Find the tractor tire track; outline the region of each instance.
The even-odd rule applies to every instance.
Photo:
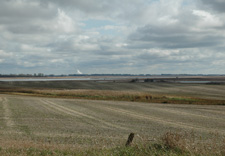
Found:
[[[11,129],[15,126],[15,124],[13,120],[12,119],[12,114],[8,104],[8,100],[6,98],[2,98],[2,101],[1,99],[3,106],[4,113],[4,117],[6,124],[6,126]]]
[[[197,109],[204,112],[207,112],[217,114],[225,115],[225,112],[219,111],[220,110],[215,110],[201,109]]]
[[[80,118],[86,117],[85,118],[93,120],[101,123],[104,124],[105,127],[109,128],[113,127],[118,129],[127,130],[127,128],[125,127],[120,126],[103,120],[101,119],[96,118],[96,117],[85,114],[78,111],[73,110],[63,106],[47,100],[41,100],[42,103],[49,107],[53,109],[56,109],[57,111],[62,112],[68,115],[74,116]],[[90,123],[92,124],[91,121]]]
[[[129,116],[133,118],[149,120],[149,121],[154,122],[160,124],[171,126],[175,128],[183,128],[193,130],[208,132],[214,132],[215,130],[216,129],[210,128],[208,128],[191,124],[187,123],[180,122],[173,120],[164,119],[152,116],[150,116],[142,114],[138,114],[137,112],[131,111],[126,110],[117,108],[112,108],[111,106],[107,106],[101,105],[101,108],[105,107],[104,108],[105,110],[112,111],[123,114],[127,116]],[[220,133],[225,134],[225,130],[217,130],[219,134]]]
[[[159,108],[155,107],[151,107],[152,110],[160,111],[161,112],[170,113],[170,114],[186,116],[191,118],[192,117],[197,117],[209,119],[221,120],[225,120],[220,118],[210,116],[210,117],[205,115],[197,114],[186,112],[183,110],[172,110],[167,108],[157,107]],[[146,107],[139,105],[141,107],[145,109],[146,109]]]
[[[138,106],[136,102],[135,104],[132,103],[125,103],[125,102],[121,105],[126,106],[124,105],[129,106],[137,106],[142,109],[146,110],[146,108],[148,105],[151,110],[161,111],[159,112],[164,112],[176,115],[177,115],[181,116],[179,115],[190,117],[198,117],[210,119],[220,120],[224,120],[225,119],[221,118],[209,116],[198,114],[187,112],[183,110],[185,109],[181,110],[175,110],[173,107],[172,109],[167,107],[159,107],[160,104],[154,105],[155,106],[148,104],[150,103],[145,104],[147,103],[138,103]],[[220,113],[224,115],[225,113],[225,112],[210,110],[202,110],[204,111],[208,111],[212,112],[216,114],[216,113]],[[196,109],[199,110],[199,109],[200,108]],[[191,107],[190,105],[189,108]]]

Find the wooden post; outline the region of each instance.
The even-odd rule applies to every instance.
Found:
[[[134,133],[130,133],[130,134],[126,143],[126,146],[130,146],[132,142],[134,137]]]

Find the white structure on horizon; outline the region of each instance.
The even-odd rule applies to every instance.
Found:
[[[77,74],[83,74],[78,68],[77,70]]]

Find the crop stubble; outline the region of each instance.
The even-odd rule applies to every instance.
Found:
[[[77,142],[77,144],[87,145],[93,143],[93,140],[102,143],[108,139],[112,142],[117,140],[121,140],[125,138],[129,132],[134,132],[146,138],[154,138],[167,131],[171,130],[194,131],[201,134],[206,134],[211,132],[215,132],[222,135],[225,135],[225,113],[224,115],[225,106],[185,105],[158,104],[127,102],[99,101],[85,100],[63,99],[39,98],[33,97],[0,95],[0,102],[3,114],[1,116],[4,120],[6,127],[1,128],[1,136],[7,139],[8,129],[22,131],[22,134],[26,134],[26,137],[21,136],[21,138],[29,140],[48,137],[52,141],[62,141],[70,143],[67,137],[73,137],[70,139],[76,139],[81,137],[86,139],[82,142]],[[19,132],[18,135],[22,135]]]

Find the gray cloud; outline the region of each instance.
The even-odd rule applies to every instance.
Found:
[[[84,14],[95,17],[101,17],[105,19],[109,18],[107,16],[111,17],[122,16],[125,14],[134,14],[141,8],[139,7],[144,7],[144,1],[142,0],[136,1],[138,0],[122,0],[124,1],[116,0],[112,1],[98,0],[91,1],[75,0],[63,0],[65,1],[57,0],[40,1],[42,0],[38,1],[45,6],[50,4],[55,5],[69,9],[71,11],[75,9],[79,10],[80,11]]]
[[[174,25],[170,27],[164,27],[158,26],[160,27],[152,26],[146,26],[138,29],[135,33],[131,34],[130,39],[136,41],[143,41],[147,46],[149,45],[150,47],[145,47],[147,48],[151,48],[152,46],[160,48],[192,48],[197,47],[201,48],[202,47],[210,47],[218,45],[223,44],[224,39],[225,39],[223,35],[218,36],[212,33],[202,32],[196,32],[188,30],[181,30],[178,25]],[[140,48],[145,48],[144,44],[142,44]],[[177,27],[177,32],[176,30]]]
[[[224,50],[225,31],[224,2],[218,0],[212,1],[162,0],[117,0],[113,1],[97,0],[90,1],[76,0],[67,0],[63,1],[59,0],[4,0],[0,2],[0,73],[37,73],[42,72],[48,74],[63,74],[76,73],[77,69],[85,73],[154,73],[158,74],[163,73],[222,73],[225,66],[224,61],[225,57]]]
[[[224,30],[219,28],[219,27],[224,25],[224,22],[219,17],[213,18],[215,16],[207,12],[195,10],[193,9],[192,11],[188,10],[189,11],[185,10],[185,13],[182,9],[175,17],[174,15],[171,19],[167,19],[164,21],[169,23],[162,23],[159,21],[137,28],[137,30],[130,35],[129,38],[130,40],[139,41],[138,46],[142,41],[142,48],[145,44],[150,46],[145,48],[155,47],[160,48],[179,48],[210,47],[219,45],[224,44]]]
[[[220,12],[224,13],[225,11],[225,1],[221,0],[201,0],[201,5],[205,5],[205,6],[214,10],[218,12]]]
[[[46,19],[50,19],[54,17],[57,10],[53,9],[55,8],[47,7],[42,7],[38,2],[34,1],[30,1],[24,0],[20,1],[16,0],[3,0],[2,2],[1,0],[0,11],[0,23],[9,24],[19,22],[27,22],[30,20],[35,19],[39,19],[41,20]]]

